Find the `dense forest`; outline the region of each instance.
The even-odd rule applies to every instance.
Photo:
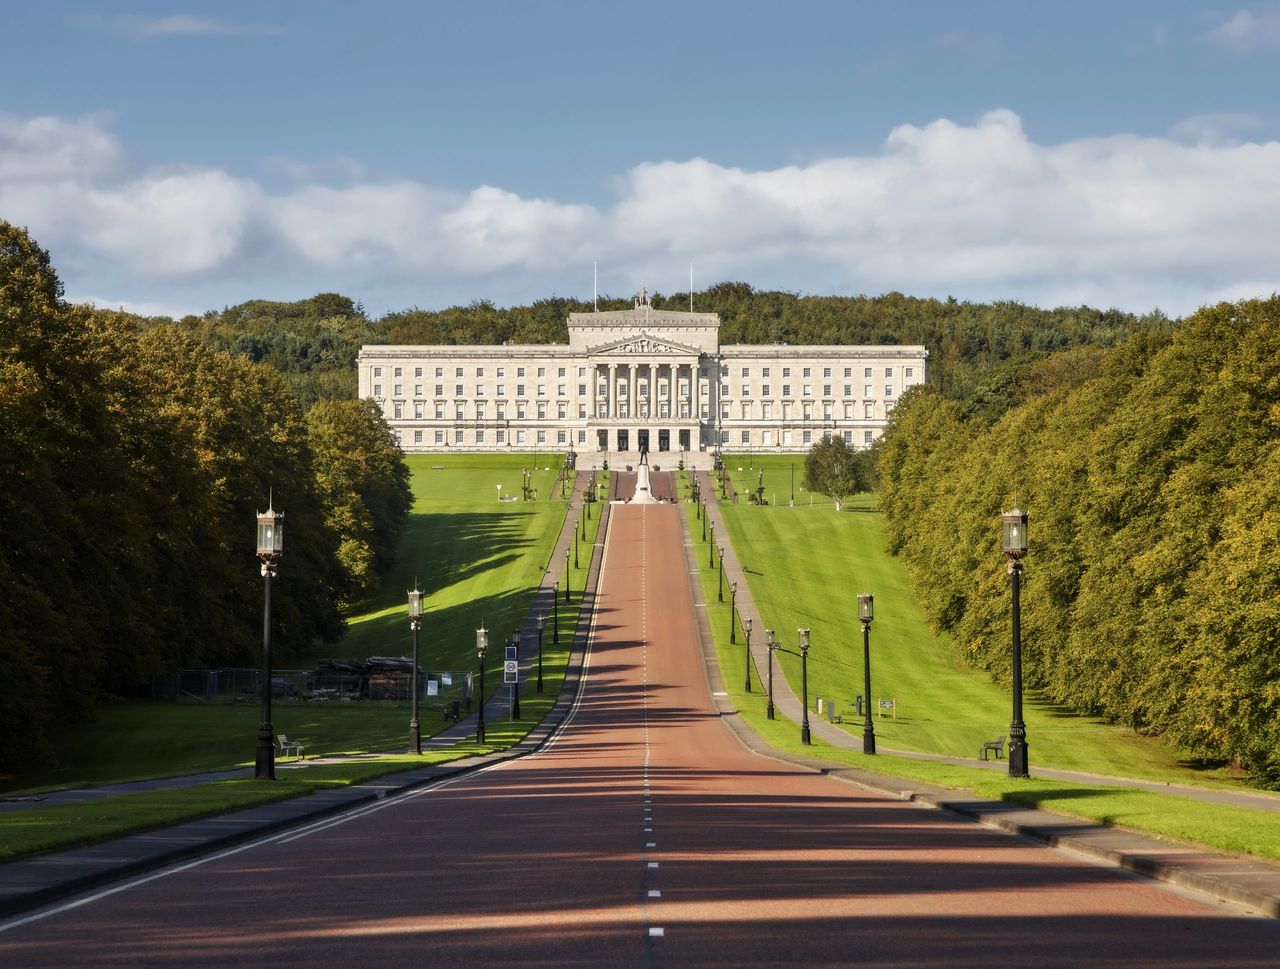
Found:
[[[1262,783],[1280,787],[1280,557],[1280,297],[1203,308],[1177,326],[1141,328],[1111,349],[1083,347],[1029,365],[1020,376],[1017,403],[994,420],[930,387],[911,390],[896,406],[880,450],[881,499],[892,547],[910,562],[917,594],[936,626],[950,631],[965,660],[1007,679],[1010,661],[1009,583],[998,547],[998,515],[1015,504],[1030,515],[1023,604],[1025,679],[1046,698],[1172,739],[1204,760],[1236,762]]]
[[[0,221],[0,536],[0,669],[0,770],[48,756],[53,727],[85,722],[102,696],[145,691],[155,674],[172,668],[255,664],[261,653],[262,586],[254,551],[255,513],[266,508],[269,494],[285,517],[285,550],[272,608],[280,654],[342,635],[341,602],[360,595],[392,557],[410,501],[406,469],[391,434],[373,405],[349,397],[306,409],[278,370],[214,348],[182,326],[66,304],[49,256],[23,231]]]

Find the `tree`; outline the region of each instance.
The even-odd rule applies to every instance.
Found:
[[[808,489],[832,497],[837,511],[841,511],[845,500],[849,495],[868,490],[869,473],[865,460],[840,437],[828,436],[821,439],[812,446],[805,459],[805,482]]]

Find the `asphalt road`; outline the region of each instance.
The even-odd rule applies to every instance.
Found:
[[[642,966],[826,966],[1247,967],[1280,965],[1280,924],[1244,917],[1140,880],[752,754],[740,746],[714,713],[699,656],[678,507],[663,504],[614,508],[586,684],[574,717],[548,750],[536,755],[188,867],[0,931],[0,966],[30,966]]]

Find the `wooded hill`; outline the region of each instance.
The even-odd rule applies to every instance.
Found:
[[[0,536],[0,770],[49,757],[51,729],[84,724],[102,695],[144,692],[155,674],[175,668],[259,664],[261,655],[262,583],[255,555],[255,513],[266,508],[270,492],[285,517],[285,550],[273,596],[274,637],[281,659],[316,640],[336,640],[342,633],[341,602],[362,592],[390,562],[410,502],[407,469],[375,405],[351,399],[327,401],[306,411],[278,371],[214,349],[178,325],[67,305],[48,255],[23,231],[0,220]]]
[[[987,419],[931,388],[912,389],[894,409],[880,456],[881,500],[892,547],[910,562],[916,592],[936,626],[950,631],[964,660],[1008,680],[1010,659],[1009,582],[999,548],[998,515],[1016,504],[1030,515],[1022,616],[1026,682],[1047,698],[1167,737],[1207,760],[1234,761],[1265,785],[1280,786],[1280,399],[1280,297],[1202,308],[1171,332],[1159,327],[1138,331],[1112,349],[1079,348],[1030,366],[1020,381],[1020,401],[997,420]]]

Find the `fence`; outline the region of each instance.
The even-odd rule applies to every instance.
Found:
[[[341,673],[328,671],[274,670],[272,676],[272,695],[274,700],[309,702],[348,702],[383,701],[408,704],[411,698],[412,673]],[[156,698],[195,700],[205,702],[260,702],[262,670],[247,668],[224,668],[201,670],[178,670],[156,677],[151,694]],[[470,671],[419,671],[419,699],[444,706],[456,699],[469,710],[472,700],[472,675]]]

